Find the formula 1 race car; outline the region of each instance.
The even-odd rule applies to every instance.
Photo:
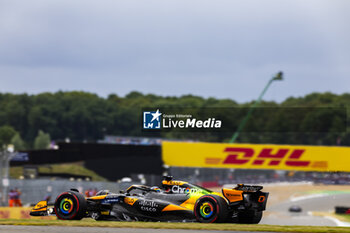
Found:
[[[262,213],[265,209],[269,192],[261,192],[262,186],[253,186],[240,184],[233,188],[223,188],[222,193],[214,192],[199,186],[183,181],[174,181],[171,176],[166,176],[162,182],[163,188],[145,186],[143,185],[132,185],[125,191],[118,193],[112,193],[107,190],[101,190],[95,196],[86,198],[75,189],[60,194],[56,199],[53,207],[49,208],[46,201],[41,201],[31,210],[30,215],[35,216],[40,216],[55,215],[62,220],[79,220],[86,217],[90,217],[96,220],[139,221],[184,221],[189,222],[196,221],[206,223],[222,222],[231,223],[249,223],[254,224],[259,223],[262,217]]]

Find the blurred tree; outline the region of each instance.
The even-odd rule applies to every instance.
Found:
[[[139,92],[135,91],[133,91],[131,92],[125,96],[126,99],[130,99],[141,98],[143,97],[143,94]]]
[[[239,103],[229,99],[205,98],[193,95],[173,96],[160,96],[152,94],[145,94],[135,91],[131,92],[124,97],[112,94],[104,98],[92,93],[78,91],[66,92],[59,91],[55,93],[43,93],[35,95],[0,93],[0,125],[5,125],[17,130],[24,141],[28,142],[28,146],[35,146],[34,140],[41,129],[48,133],[55,140],[63,140],[67,137],[75,141],[95,141],[105,135],[138,136],[143,135],[141,129],[141,116],[143,108],[155,109],[160,108],[170,109],[175,113],[184,108],[202,119],[207,119],[209,115],[218,119],[222,119],[232,132],[208,133],[198,134],[175,132],[158,133],[151,136],[161,136],[166,138],[199,140],[208,141],[224,141],[231,137],[238,125],[246,114],[245,110],[251,103]],[[350,128],[343,119],[350,120],[350,94],[337,95],[330,93],[312,93],[302,97],[291,97],[280,103],[262,101],[260,106],[261,110],[257,108],[243,131],[244,135],[239,139],[241,142],[270,143],[319,144],[334,144],[340,136],[342,145],[350,145]],[[329,111],[324,107],[340,107],[346,110],[346,114]],[[292,111],[296,107],[303,107],[305,111]],[[7,145],[11,140],[14,134],[7,141]],[[336,133],[344,129],[341,134]],[[324,132],[318,134],[317,131]]]
[[[45,133],[41,130],[39,130],[37,137],[35,139],[34,144],[34,148],[37,149],[48,149],[51,142],[50,135],[47,133]]]
[[[13,144],[16,151],[21,150],[27,149],[25,148],[25,143],[21,137],[19,133],[17,133],[12,137],[11,142],[11,144]]]
[[[6,125],[1,127],[0,128],[0,146],[3,150],[4,149],[11,143],[11,140],[17,132],[16,131],[13,127]]]

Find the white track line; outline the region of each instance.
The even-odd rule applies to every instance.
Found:
[[[350,227],[350,223],[345,222],[341,221],[338,219],[334,217],[330,216],[318,216],[333,221],[337,226],[344,227]],[[310,211],[308,211],[307,214],[311,216],[316,216]]]
[[[291,202],[294,202],[308,199],[317,198],[328,196],[330,196],[330,194],[322,193],[317,193],[319,194],[314,194],[302,196],[292,197],[290,199]]]
[[[339,220],[336,218],[329,216],[325,216],[324,218],[334,221],[337,225],[337,226],[346,227],[350,227],[350,223],[343,222]]]

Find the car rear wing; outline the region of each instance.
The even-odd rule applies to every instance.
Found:
[[[235,190],[242,191],[244,195],[249,201],[249,202],[254,203],[254,206],[257,210],[262,211],[266,209],[267,200],[269,195],[269,193],[267,192],[262,192],[263,186],[251,185],[238,184],[234,189]]]
[[[245,193],[257,192],[263,189],[263,186],[247,185],[242,184],[238,184],[234,189],[236,190],[243,191]]]
[[[268,192],[263,192],[259,191],[254,193],[251,195],[251,201],[253,201],[255,203],[258,210],[261,211],[265,210],[266,208],[267,201],[269,194]]]

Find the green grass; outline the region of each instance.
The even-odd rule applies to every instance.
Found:
[[[50,172],[57,173],[67,173],[71,174],[78,175],[90,176],[92,179],[92,181],[106,181],[105,177],[100,176],[93,171],[88,169],[84,167],[84,163],[82,162],[76,162],[78,163],[73,163],[53,164],[41,166],[38,166],[39,172],[50,173]],[[20,167],[11,167],[10,170],[10,177],[15,178],[19,178],[22,174],[23,176],[23,167],[19,166]]]
[[[44,226],[71,226],[94,227],[103,227],[126,228],[142,228],[165,229],[184,229],[207,230],[217,230],[230,231],[234,230],[241,231],[259,231],[282,232],[340,232],[338,233],[346,232],[350,232],[350,228],[342,227],[333,227],[311,226],[287,226],[267,225],[255,224],[257,225],[237,224],[214,224],[192,223],[176,223],[154,222],[121,222],[101,221],[97,221],[90,219],[86,219],[79,221],[46,220],[38,219],[17,220],[9,219],[0,219],[0,225],[21,225]]]
[[[23,175],[23,167],[19,166],[15,167],[10,167],[9,174],[11,178],[15,178],[17,179],[21,176]]]

